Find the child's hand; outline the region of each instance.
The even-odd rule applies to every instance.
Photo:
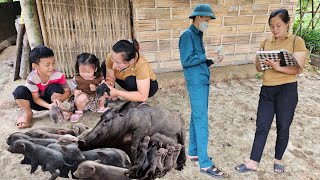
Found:
[[[59,98],[55,98],[57,99],[53,99],[53,102],[50,107],[51,108],[53,104],[57,104],[57,105],[59,108],[62,103]]]
[[[90,91],[96,91],[96,85],[92,84],[89,85]]]
[[[75,90],[74,93],[75,98],[76,97],[80,95],[82,92],[81,90]]]

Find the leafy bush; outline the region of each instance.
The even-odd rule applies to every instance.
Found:
[[[306,35],[302,38],[304,38],[306,45],[309,50],[313,50],[310,52],[313,54],[320,55],[320,30],[318,29],[313,29],[315,30],[309,29],[308,33],[303,33]]]
[[[306,30],[312,18],[312,13],[306,13],[303,17],[302,21],[301,26],[302,31],[300,32],[298,29],[297,35],[301,36],[304,40],[306,45],[309,50],[312,50],[312,54],[320,55],[320,26],[318,25],[312,29],[310,25],[309,29],[307,33]],[[296,13],[296,17],[293,28],[293,32],[296,32],[297,28],[299,28],[300,18],[299,14],[300,12],[300,7],[299,3],[302,3],[302,7],[301,12],[304,12],[305,9],[307,9],[307,12],[310,12],[312,9],[311,3],[310,1],[307,7],[307,4],[308,0],[301,0],[297,5]],[[319,4],[320,0],[314,0],[315,5]],[[320,16],[317,14],[314,22],[316,22],[316,18]]]

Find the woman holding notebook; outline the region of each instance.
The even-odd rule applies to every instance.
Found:
[[[274,61],[270,59],[263,60],[263,63],[271,67],[271,69],[263,70],[261,69],[261,65],[257,57],[256,62],[256,70],[263,73],[263,80],[260,95],[257,113],[255,138],[254,139],[251,153],[250,160],[234,168],[241,173],[253,171],[256,171],[261,158],[266,141],[274,116],[276,115],[277,138],[276,140],[274,166],[273,165],[274,172],[280,173],[284,173],[284,167],[281,161],[289,140],[289,129],[293,119],[296,106],[298,101],[297,82],[297,75],[303,71],[298,66],[280,66],[279,61]],[[272,33],[272,37],[268,38],[261,43],[260,48],[264,51],[268,51],[285,49],[293,53],[302,69],[305,64],[308,51],[305,46],[304,40],[300,37],[289,33],[290,17],[286,9],[276,9],[270,14],[269,21],[269,26]]]

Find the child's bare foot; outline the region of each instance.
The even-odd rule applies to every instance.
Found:
[[[16,125],[19,129],[28,128],[30,127],[32,119],[32,114],[29,115],[25,113],[26,114],[24,114],[18,118],[17,123],[16,121]]]

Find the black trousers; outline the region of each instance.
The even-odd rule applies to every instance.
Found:
[[[275,159],[281,160],[286,149],[288,143],[289,137],[289,129],[293,119],[296,106],[298,101],[297,82],[293,82],[295,83],[291,83],[275,86],[261,86],[260,96],[257,114],[256,126],[256,130],[250,159],[255,161],[260,162],[269,131],[275,114],[276,116],[276,120],[277,136],[275,150]]]
[[[30,102],[31,109],[38,111],[47,110],[49,110],[46,108],[41,106],[34,102],[31,91],[25,86],[18,86],[14,91],[12,94],[13,94],[15,100],[20,99],[29,100]],[[55,93],[63,94],[64,93],[64,89],[58,84],[50,84],[45,90],[45,91],[40,94],[40,98],[47,102],[47,103],[51,104],[51,96]]]
[[[128,77],[124,80],[116,79],[117,85],[118,83],[120,87],[121,86],[124,89],[128,91],[137,91],[136,77],[134,76],[130,76]],[[155,79],[154,81],[150,80],[150,85],[149,96],[147,97],[151,97],[157,92],[158,88],[158,83]]]

